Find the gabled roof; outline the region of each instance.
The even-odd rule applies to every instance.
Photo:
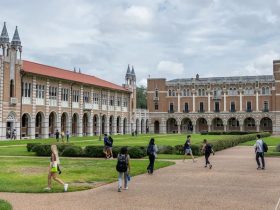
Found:
[[[92,85],[100,87],[105,88],[121,91],[130,92],[129,90],[121,86],[115,84],[96,77],[95,76],[79,73],[68,70],[63,69],[46,65],[33,62],[24,60],[22,70],[23,72],[35,74],[50,77],[57,78],[70,81],[86,84]]]

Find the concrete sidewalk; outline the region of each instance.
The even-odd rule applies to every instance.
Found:
[[[197,162],[193,163],[189,160],[184,163],[180,161],[175,165],[155,171],[154,175],[150,176],[145,174],[133,177],[129,186],[129,190],[118,193],[116,183],[109,184],[95,189],[86,191],[69,193],[48,194],[0,193],[0,198],[8,200],[13,206],[15,210],[81,210],[104,209],[176,209],[192,209],[199,210],[208,209],[247,210],[270,209],[274,210],[280,196],[280,159],[276,158],[266,158],[267,165],[266,170],[257,170],[252,147],[236,147],[219,152],[215,156],[211,156],[210,160],[213,164],[212,170],[204,169],[204,158],[199,158]]]

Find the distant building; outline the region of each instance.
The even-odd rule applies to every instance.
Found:
[[[225,77],[220,77],[200,78],[198,73],[195,78],[177,79],[168,81],[162,78],[149,78],[147,88],[147,101],[150,123],[150,131],[156,133],[178,133],[210,131],[268,131],[274,134],[280,134],[280,59],[273,61],[273,75],[249,76]]]

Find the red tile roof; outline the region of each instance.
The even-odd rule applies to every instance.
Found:
[[[107,88],[116,90],[129,92],[129,90],[123,87],[107,81],[101,79],[91,75],[84,74],[63,69],[46,65],[33,62],[29,61],[23,60],[23,67],[22,71],[29,73],[40,75],[68,80],[78,82],[80,83],[93,85],[95,86]]]

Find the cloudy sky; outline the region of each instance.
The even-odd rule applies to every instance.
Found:
[[[16,25],[18,25],[23,47],[23,55],[24,59],[68,69],[81,68],[82,72],[91,74],[119,84],[123,83],[126,70],[128,64],[134,65],[138,84],[146,85],[146,77],[163,77],[168,79],[192,77],[198,72],[201,77],[214,76],[272,74],[272,59],[280,59],[280,0],[140,0],[25,0],[0,0],[0,22],[7,22],[8,31],[11,39]]]

